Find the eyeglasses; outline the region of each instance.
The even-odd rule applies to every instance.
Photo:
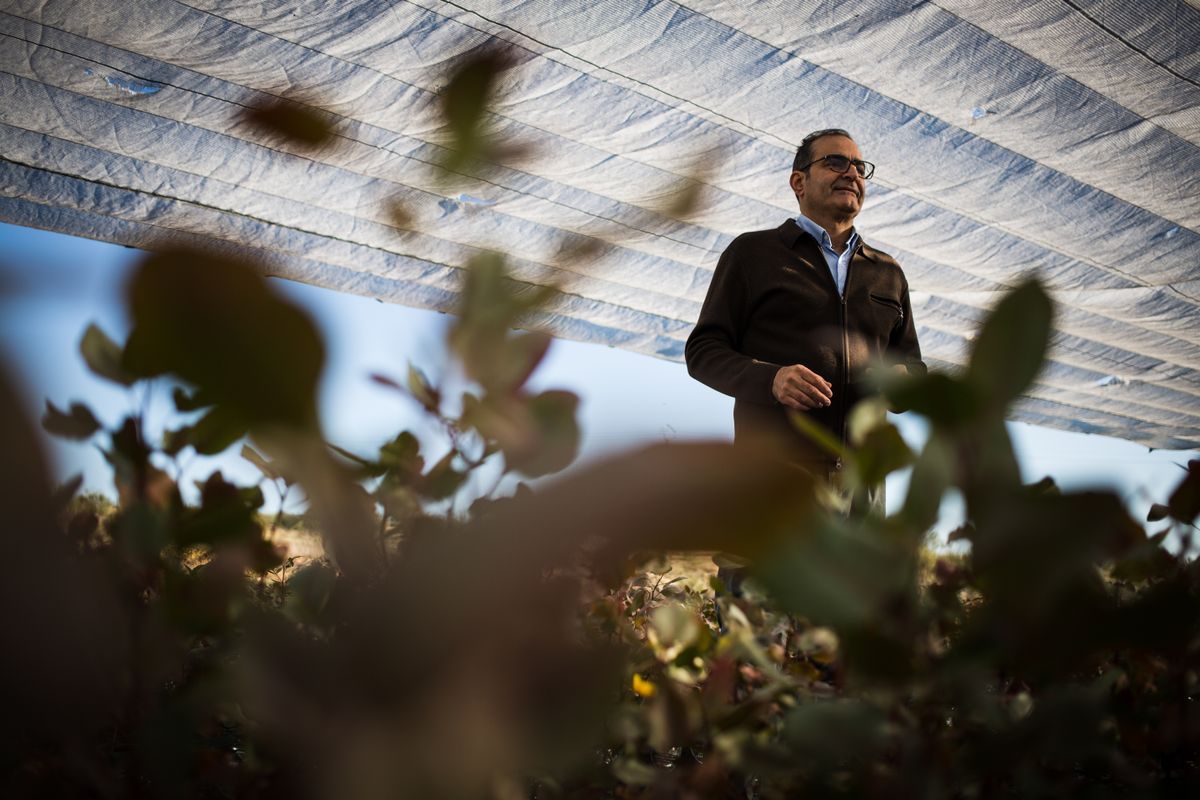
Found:
[[[833,154],[817,158],[798,168],[794,171],[803,171],[818,162],[822,162],[833,171],[840,174],[845,173],[853,166],[860,176],[865,180],[869,180],[873,175],[875,168],[874,164],[858,159],[851,159],[842,155]]]

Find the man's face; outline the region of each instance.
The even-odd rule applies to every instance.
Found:
[[[810,219],[821,220],[828,218],[843,219],[853,219],[860,211],[866,192],[866,182],[852,165],[845,173],[839,174],[829,167],[821,158],[828,155],[842,155],[850,159],[862,160],[861,153],[853,140],[839,135],[829,135],[816,140],[812,145],[812,158],[815,162],[804,172],[792,172],[790,183],[799,201],[801,212]]]

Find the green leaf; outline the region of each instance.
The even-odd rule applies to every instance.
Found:
[[[249,430],[245,421],[237,412],[221,408],[213,408],[203,416],[193,427],[192,444],[197,453],[204,455],[216,455],[223,452],[245,436]]]
[[[212,401],[204,397],[202,392],[196,392],[190,393],[181,387],[176,386],[172,392],[172,398],[177,410],[182,413],[188,413],[206,408],[212,405]]]
[[[89,324],[80,342],[80,352],[88,368],[96,375],[124,386],[130,386],[138,379],[122,367],[122,349],[95,324]]]
[[[698,614],[678,603],[667,603],[656,608],[652,613],[650,619],[653,635],[651,640],[661,654],[675,661],[681,655],[694,656],[697,650],[705,650],[712,642],[711,631]]]
[[[420,453],[421,445],[416,436],[408,431],[404,431],[392,440],[380,447],[379,463],[385,467],[400,484],[405,485],[415,482],[424,470],[424,460]]]
[[[440,93],[442,113],[451,133],[452,139],[443,167],[449,171],[458,171],[488,157],[491,147],[482,125],[486,111],[493,94],[497,75],[511,66],[511,60],[497,50],[476,55],[458,69]]]
[[[887,605],[905,585],[907,577],[901,551],[896,540],[883,535],[874,528],[835,524],[832,520],[814,516],[803,525],[801,534],[782,544],[771,556],[752,565],[753,574],[770,590],[772,596],[788,611],[836,628],[840,635],[845,629],[864,627],[881,618]]]
[[[523,316],[548,301],[556,290],[552,287],[518,283],[507,278],[503,258],[493,253],[486,253],[472,259],[468,266],[457,319],[449,334],[449,345],[462,362],[467,375],[491,392],[512,392],[520,388],[544,355],[549,344],[548,337],[539,333],[513,334],[512,329],[520,326]]]
[[[1029,494],[1035,496],[1054,496],[1062,494],[1059,487],[1052,477],[1046,476],[1036,482],[1028,485],[1024,487]]]
[[[866,486],[878,485],[883,482],[888,475],[913,463],[915,456],[896,428],[886,423],[872,429],[864,435],[864,439],[853,455],[853,464],[859,479]]]
[[[191,426],[186,426],[176,429],[169,429],[164,431],[162,438],[161,450],[168,456],[175,457],[190,445],[190,440],[193,432]]]
[[[621,756],[614,760],[611,768],[614,777],[623,784],[630,786],[653,786],[658,779],[658,772],[652,765],[640,762],[635,757],[627,756]]]
[[[171,519],[166,512],[147,503],[136,503],[124,507],[113,517],[108,526],[115,543],[125,555],[142,568],[150,568],[160,563],[162,550],[170,543],[171,529]]]
[[[739,569],[743,569],[749,565],[749,561],[743,557],[721,552],[717,552],[712,557],[713,562],[718,568],[731,569],[729,568]]]
[[[530,455],[537,446],[534,424],[530,410],[528,397],[522,394],[490,393],[481,398],[468,392],[463,395],[462,402],[463,406],[460,425],[475,429],[488,445],[488,450],[497,449],[505,454],[511,464],[513,459],[519,460]]]
[[[999,603],[997,613],[1003,612],[1005,604],[1018,609],[1038,610],[1053,607],[1063,593],[1077,592],[1080,576],[1091,582],[1095,577],[1094,562],[1123,554],[1145,542],[1145,532],[1128,514],[1120,498],[1111,492],[1080,492],[1071,494],[1034,496],[1014,494],[988,509],[986,514],[973,515],[977,530],[973,538],[973,566],[989,598]]]
[[[1019,467],[1007,428],[999,415],[983,417],[972,428],[960,435],[956,443],[958,452],[957,477],[970,516],[989,514],[995,504],[1007,503],[1009,498],[1023,490]]]
[[[560,390],[549,390],[530,399],[528,405],[536,433],[536,445],[527,453],[512,457],[505,451],[506,464],[527,477],[537,477],[562,470],[572,462],[577,455],[581,434],[576,418],[579,398],[571,392]]]
[[[1172,573],[1176,567],[1176,559],[1155,541],[1147,540],[1127,554],[1113,565],[1111,574],[1114,579],[1130,581],[1144,581],[1163,578]]]
[[[802,433],[831,455],[841,458],[846,457],[846,449],[838,439],[828,429],[812,420],[808,415],[789,409],[787,414],[789,421],[793,427]]]
[[[651,699],[646,714],[646,721],[648,725],[648,744],[659,753],[664,753],[681,742],[688,741],[695,735],[695,729],[699,720],[694,718],[698,709],[693,705],[688,703],[670,684],[664,683]]]
[[[111,436],[111,450],[105,452],[105,456],[114,469],[114,479],[119,492],[140,491],[151,471],[151,466],[149,462],[150,450],[143,440],[140,427],[136,419],[128,416],[122,424]]]
[[[247,423],[235,412],[226,407],[213,407],[195,423],[167,433],[164,444],[165,451],[170,454],[177,454],[186,446],[192,446],[196,453],[203,455],[215,455],[220,454],[245,436],[248,431]]]
[[[948,533],[946,539],[948,543],[953,543],[959,541],[972,541],[976,535],[976,530],[973,524],[967,522],[957,527]]]
[[[263,528],[257,513],[264,501],[261,489],[255,486],[244,489],[226,481],[221,472],[217,471],[208,477],[201,486],[201,506],[196,509],[189,509],[180,520],[176,534],[178,544],[182,546],[205,545],[212,547],[220,545],[235,544],[251,546],[262,539]]]
[[[233,621],[238,598],[245,592],[244,584],[231,578],[227,563],[223,560],[204,563],[189,572],[168,571],[165,577],[162,590],[162,605],[174,628],[182,632],[207,636],[217,635],[226,630]]]
[[[468,473],[457,470],[452,466],[456,456],[455,451],[451,451],[438,461],[424,477],[419,488],[420,493],[426,498],[436,501],[446,499],[455,493],[467,479]]]
[[[71,403],[69,414],[64,412],[46,400],[46,412],[42,419],[42,424],[45,430],[54,435],[73,440],[84,440],[90,438],[101,426],[89,408],[79,403]]]
[[[268,458],[260,453],[248,444],[244,444],[240,452],[241,457],[255,465],[264,476],[271,480],[277,480],[283,477],[280,471],[270,462]]]
[[[903,516],[914,529],[922,531],[928,530],[937,522],[943,496],[952,484],[954,471],[954,458],[953,447],[944,434],[935,430],[928,439],[924,448],[914,464],[902,512]]]
[[[641,568],[647,573],[651,575],[660,576],[670,573],[674,568],[665,554],[661,553],[652,556],[648,562]]]
[[[287,582],[289,597],[286,610],[294,618],[304,622],[321,622],[337,582],[337,574],[330,566],[320,563],[312,563],[298,570]]]
[[[849,441],[854,447],[860,447],[870,433],[880,427],[888,425],[887,416],[888,405],[885,398],[875,396],[863,400],[855,404],[850,410],[846,424]]]
[[[868,763],[887,746],[889,725],[886,717],[880,710],[857,697],[819,702],[811,702],[800,705],[784,717],[782,734],[791,751],[806,763],[814,763],[823,767],[841,763],[848,757],[863,759]]]
[[[409,364],[407,382],[409,392],[428,412],[436,414],[439,410],[441,399],[440,393],[432,386],[424,374],[416,366]]]
[[[1168,507],[1173,518],[1186,524],[1192,523],[1200,514],[1200,460],[1189,460],[1187,467],[1187,475],[1169,498]]]
[[[315,327],[304,311],[277,296],[256,272],[264,267],[194,251],[175,250],[153,254],[143,262],[130,281],[129,296],[133,326],[124,354],[123,367],[142,377],[172,373],[194,386],[207,402],[226,407],[230,419],[242,419],[249,428],[280,427],[313,431],[317,428],[316,389],[324,358],[323,345]]]
[[[946,374],[932,372],[924,375],[903,376],[887,382],[887,396],[897,412],[912,411],[926,417],[937,426],[948,429],[958,429],[975,420],[985,405],[975,387],[967,382]]]
[[[718,152],[710,151],[689,168],[686,173],[666,189],[665,203],[655,203],[656,209],[675,219],[686,220],[696,216],[702,208],[706,186],[712,182],[713,176],[720,164],[721,156]]]
[[[378,487],[374,494],[375,499],[383,506],[385,513],[394,520],[405,520],[413,517],[421,512],[421,504],[414,487],[386,482]]]
[[[331,444],[327,444],[328,448],[339,456],[353,464],[361,475],[367,477],[378,477],[385,474],[388,470],[386,466],[377,462],[369,460],[339,446]]]
[[[1027,280],[1002,298],[986,320],[975,342],[970,361],[968,378],[991,409],[1002,411],[1032,384],[1043,364],[1049,344],[1052,326],[1053,310],[1051,300],[1037,280]]]
[[[480,383],[491,390],[502,391],[515,391],[521,388],[544,358],[551,344],[551,337],[545,333],[533,331],[509,336],[504,338],[494,357],[486,369]]]

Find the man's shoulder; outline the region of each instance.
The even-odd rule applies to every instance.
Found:
[[[882,265],[892,267],[902,272],[900,265],[896,258],[890,254],[875,247],[864,241],[861,244],[861,251],[863,256]]]
[[[793,219],[788,218],[778,227],[744,232],[736,236],[726,247],[726,251],[735,250],[749,250],[780,246],[791,247],[802,232]]]

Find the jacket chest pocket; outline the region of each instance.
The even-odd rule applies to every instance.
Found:
[[[872,316],[880,322],[880,329],[889,333],[904,322],[904,310],[900,301],[887,295],[871,292],[869,295],[871,312]]]

